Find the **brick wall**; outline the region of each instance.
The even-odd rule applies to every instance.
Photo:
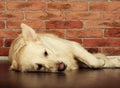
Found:
[[[51,33],[55,34],[61,37],[81,43],[88,51],[93,52],[101,52],[106,54],[107,55],[120,55],[120,0],[0,0],[0,55],[4,55],[4,56],[8,55],[8,53],[10,45],[14,38],[16,38],[21,31],[20,30],[20,25],[21,23],[25,23],[36,29],[37,32],[42,33],[44,32]]]

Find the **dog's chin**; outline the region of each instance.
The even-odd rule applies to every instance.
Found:
[[[56,68],[51,69],[47,68],[41,68],[40,70],[32,69],[28,69],[21,72],[26,72],[37,73],[35,72],[40,73],[58,73],[65,72],[65,70],[63,71],[58,71],[58,69]]]
[[[58,73],[60,71],[55,70],[51,70],[46,69],[42,70],[27,70],[23,72],[28,72],[35,73],[33,72],[37,73],[35,72],[40,73]]]
[[[51,72],[55,73],[60,72],[56,69],[58,68],[51,68],[53,69],[47,68],[42,68],[39,70],[36,71],[48,73]]]
[[[22,72],[29,72],[34,73],[34,72],[47,73],[51,73],[49,72],[55,73],[60,72],[56,69],[58,68],[51,68],[53,69],[42,67],[41,69],[29,68],[22,70],[24,69],[18,70],[15,71]]]

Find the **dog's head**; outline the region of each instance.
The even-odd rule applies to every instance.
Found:
[[[53,72],[64,71],[66,69],[66,65],[61,61],[58,60],[60,59],[58,59],[56,54],[49,48],[43,43],[45,43],[45,39],[44,41],[40,36],[41,36],[43,35],[38,35],[32,28],[24,24],[21,24],[22,32],[21,38],[17,40],[16,39],[13,46],[16,50],[15,51],[15,60],[12,60],[12,63],[11,68],[15,70],[24,71],[22,72],[27,71],[34,71],[49,72]],[[16,42],[19,42],[17,46],[18,47],[14,46]]]

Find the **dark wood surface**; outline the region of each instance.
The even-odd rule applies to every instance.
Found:
[[[74,71],[70,71],[65,73],[23,73],[11,71],[9,71],[9,65],[7,61],[0,61],[0,88],[120,88],[120,69],[107,69],[97,70],[83,69]]]

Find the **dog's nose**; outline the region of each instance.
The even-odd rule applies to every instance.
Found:
[[[58,71],[60,71],[60,72],[65,70],[67,66],[62,62],[58,64]]]
[[[37,70],[40,70],[43,66],[41,64],[37,64],[38,68],[37,66]]]

